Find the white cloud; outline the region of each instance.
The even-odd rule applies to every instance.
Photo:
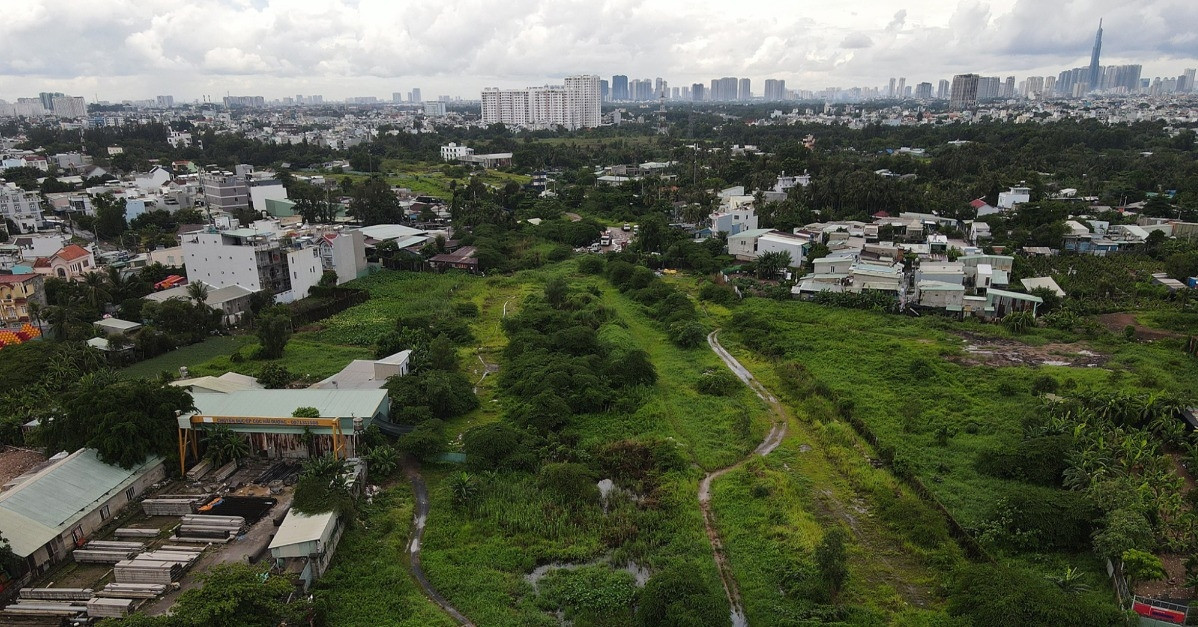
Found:
[[[10,99],[49,89],[119,99],[173,92],[180,100],[233,91],[274,97],[298,93],[321,93],[331,98],[371,94],[381,96],[419,86],[427,96],[445,93],[471,97],[485,85],[519,86],[545,83],[572,73],[624,74],[638,78],[663,77],[678,86],[725,76],[786,78],[790,86],[816,89],[829,85],[881,85],[891,76],[933,81],[966,71],[1022,76],[1052,73],[1087,62],[1097,19],[1105,17],[1104,62],[1145,64],[1145,75],[1175,75],[1198,63],[1198,13],[1184,0],[1143,0],[1132,5],[1121,0],[958,0],[947,8],[943,0],[853,2],[853,11],[827,1],[743,0],[733,3],[710,0],[447,0],[437,3],[409,0],[219,0],[183,4],[172,0],[27,0],[4,7],[0,28],[0,98]]]

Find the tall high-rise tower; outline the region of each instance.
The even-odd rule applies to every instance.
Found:
[[[1089,82],[1088,86],[1090,91],[1096,90],[1100,85],[1100,68],[1099,64],[1101,48],[1102,31],[1102,21],[1100,18],[1100,23],[1097,31],[1089,68]]]

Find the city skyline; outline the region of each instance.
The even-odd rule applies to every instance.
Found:
[[[1151,1],[1132,7],[1106,0],[1092,0],[1049,6],[1024,0],[882,3],[864,3],[848,12],[820,4],[747,0],[730,16],[719,3],[654,2],[649,6],[618,0],[595,3],[557,3],[523,0],[496,7],[469,0],[431,7],[401,2],[216,2],[195,7],[164,3],[137,7],[115,0],[78,5],[57,0],[37,0],[8,8],[0,32],[0,98],[11,100],[45,91],[82,95],[89,100],[118,101],[172,94],[179,103],[241,95],[262,95],[271,100],[297,94],[321,94],[330,100],[422,89],[426,101],[445,94],[475,100],[484,87],[516,88],[559,83],[564,76],[583,73],[666,79],[675,87],[727,76],[750,77],[758,95],[765,79],[785,80],[790,89],[820,90],[835,86],[885,87],[890,77],[907,77],[909,85],[948,79],[957,74],[1051,76],[1064,69],[1089,66],[1095,23],[1104,19],[1103,64],[1141,64],[1144,77],[1170,77],[1198,64],[1198,43],[1191,37],[1198,18],[1165,0]]]

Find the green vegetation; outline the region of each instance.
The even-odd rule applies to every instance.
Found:
[[[398,627],[449,627],[455,623],[423,595],[408,571],[407,548],[412,517],[413,500],[410,490],[404,482],[388,486],[369,503],[360,504],[358,514],[360,522],[347,528],[337,548],[337,554],[330,568],[318,582],[313,591],[316,612],[325,624],[349,627],[375,627],[383,624]]]
[[[185,591],[179,598],[170,615],[153,617],[143,614],[136,614],[124,619],[105,619],[101,624],[110,627],[271,627],[281,624],[302,624],[309,613],[309,604],[304,601],[286,603],[295,588],[288,578],[270,575],[269,567],[234,564],[217,564],[208,571],[198,575],[203,586]]]
[[[739,306],[728,324],[734,338],[764,357],[766,383],[799,403],[824,437],[854,422],[877,440],[877,456],[888,461],[896,474],[921,484],[989,551],[1015,560],[1009,575],[1010,585],[1024,586],[1027,596],[1049,599],[1045,568],[1080,567],[1092,590],[1102,590],[1099,562],[1084,552],[1091,547],[1117,558],[1126,549],[1188,550],[1189,509],[1181,503],[1179,480],[1155,443],[1176,447],[1181,428],[1174,403],[1166,399],[1193,389],[1198,373],[1185,366],[1179,338],[1138,345],[1098,333],[1087,345],[1071,332],[1028,328],[1016,343],[1007,329],[933,319],[912,319],[803,303],[778,303],[752,298]],[[939,525],[906,506],[890,505],[875,492],[883,521],[917,546],[946,533],[920,538]],[[1002,343],[1027,363],[991,363],[962,349],[967,344]],[[1081,624],[1113,610],[1107,593],[1083,594],[1086,610],[1068,624]],[[1104,368],[1045,366],[1041,362],[1076,358],[1084,351],[1103,355]],[[971,584],[954,588],[949,610],[979,620],[958,598],[989,594]],[[1155,493],[1178,493],[1177,498],[1138,504],[1127,481]],[[1071,400],[1045,412],[1039,394],[1054,390]],[[1047,620],[1038,605],[1027,613],[1025,625]],[[1093,478],[1098,467],[1107,458],[1114,474]],[[1142,452],[1127,447],[1142,443]]]

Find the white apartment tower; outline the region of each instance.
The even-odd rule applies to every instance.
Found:
[[[482,93],[482,120],[484,124],[502,123],[506,125],[539,128],[549,128],[560,125],[572,130],[580,128],[593,128],[599,126],[601,106],[600,78],[593,75],[565,77],[565,84],[561,86],[530,87],[525,89],[509,89],[487,88]]]

